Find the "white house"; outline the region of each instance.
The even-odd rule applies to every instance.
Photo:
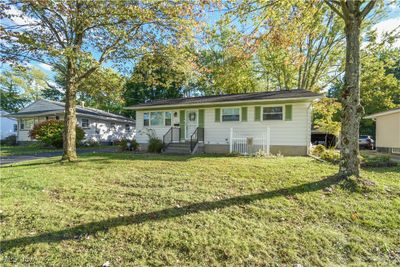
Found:
[[[1,110],[0,111],[0,119],[1,129],[0,136],[0,140],[2,140],[11,135],[16,135],[17,133],[17,122],[15,119],[6,117],[9,113],[5,111]]]
[[[320,97],[320,94],[298,89],[300,90],[288,90],[226,95],[184,98],[152,101],[126,108],[136,111],[136,121],[137,133],[136,138],[143,148],[147,146],[150,133],[163,140],[168,152],[189,152],[203,151],[207,153],[222,153],[237,152],[245,154],[261,149],[274,154],[280,153],[286,155],[306,155],[310,149],[311,127],[311,117],[312,101]]]
[[[400,107],[397,108],[374,114],[364,117],[368,119],[373,119],[376,123],[376,143],[375,145],[378,152],[393,153],[400,154]]]
[[[102,143],[114,141],[123,138],[133,138],[135,134],[134,121],[123,116],[114,114],[100,110],[92,108],[77,106],[76,110],[78,123],[80,127],[82,127],[85,132],[85,139]],[[38,100],[20,111],[16,113],[7,115],[17,119],[17,141],[20,143],[34,141],[29,136],[29,132],[35,124],[49,119],[64,120],[65,104],[60,102],[45,100]]]

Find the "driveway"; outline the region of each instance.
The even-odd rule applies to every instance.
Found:
[[[61,156],[63,152],[61,151],[56,151],[52,152],[49,152],[37,153],[29,155],[22,155],[8,156],[0,157],[0,165],[12,164],[15,163],[24,161],[28,161],[38,159],[46,158],[50,157]],[[77,149],[78,156],[79,155],[91,153],[113,153],[117,151],[117,148],[113,148],[109,147],[111,148],[91,149]]]

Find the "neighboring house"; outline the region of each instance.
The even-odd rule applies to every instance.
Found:
[[[400,154],[400,107],[393,109],[387,111],[374,114],[364,117],[368,119],[373,119],[376,123],[376,136],[375,145],[378,152],[393,153]]]
[[[18,134],[17,133],[17,121],[14,119],[6,117],[9,113],[5,111],[1,110],[0,111],[0,119],[1,129],[0,136],[0,140],[2,140],[9,136]]]
[[[135,134],[134,121],[125,117],[96,109],[77,106],[76,111],[78,123],[80,127],[82,127],[85,132],[85,140],[98,142],[102,143],[109,142],[123,138],[133,138]],[[38,100],[20,111],[16,113],[7,116],[16,118],[18,123],[17,140],[19,142],[25,142],[34,141],[29,136],[29,130],[31,130],[35,124],[49,119],[64,120],[65,104],[60,102],[45,100]]]
[[[311,117],[312,101],[320,97],[320,94],[298,89],[300,90],[287,90],[239,94],[159,100],[132,106],[126,108],[136,111],[137,140],[143,148],[147,147],[150,132],[162,140],[167,148],[172,147],[171,152],[185,152],[189,149],[193,154],[197,150],[209,153],[223,153],[236,152],[247,154],[261,149],[274,154],[280,153],[286,155],[306,155],[309,151],[311,140]]]

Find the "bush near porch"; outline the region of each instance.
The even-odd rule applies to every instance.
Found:
[[[1,169],[1,246],[0,262],[4,265],[29,265],[72,266],[89,265],[100,266],[109,260],[111,266],[135,265],[212,266],[221,265],[236,266],[249,265],[292,266],[299,263],[304,266],[361,265],[400,265],[399,247],[400,239],[400,167],[395,167],[363,170],[361,174],[375,186],[358,186],[351,181],[338,183],[332,175],[337,172],[337,166],[302,157],[251,158],[241,157],[189,157],[124,153],[86,155],[81,157],[79,163],[61,164],[58,158],[22,163]]]

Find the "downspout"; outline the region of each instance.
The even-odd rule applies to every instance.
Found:
[[[312,124],[311,120],[312,102],[311,102],[307,108],[307,120],[306,133],[306,137],[307,155],[310,156],[311,154],[311,150],[310,152],[311,144],[311,122]]]

